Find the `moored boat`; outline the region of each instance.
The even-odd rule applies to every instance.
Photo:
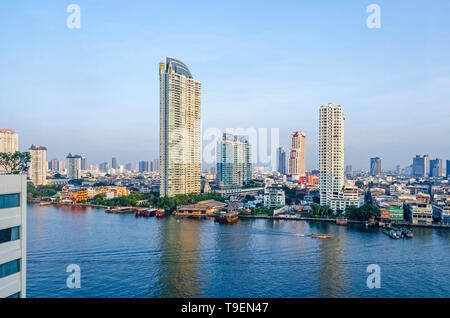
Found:
[[[217,215],[216,216],[216,221],[222,224],[230,224],[235,223],[237,222],[239,217],[237,212],[229,212],[227,213],[220,213]]]
[[[161,218],[159,217],[164,217],[165,215],[165,211],[161,209],[157,210],[155,213],[156,217]]]
[[[337,219],[336,222],[337,225],[346,225],[348,224],[348,220],[346,219]]]

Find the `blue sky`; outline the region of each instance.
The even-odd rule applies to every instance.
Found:
[[[91,164],[109,160],[115,155],[121,163],[153,159],[159,156],[159,89],[158,64],[168,56],[179,58],[188,65],[194,77],[202,83],[202,128],[280,128],[280,143],[287,148],[290,131],[301,130],[307,134],[307,169],[318,167],[318,122],[319,106],[331,102],[342,105],[346,119],[345,128],[346,164],[368,169],[370,157],[380,156],[386,169],[410,164],[414,155],[427,153],[433,158],[450,159],[450,40],[450,1],[371,1],[161,1],[61,0],[46,1],[5,0],[0,3],[0,127],[11,128],[19,133],[20,149],[27,149],[32,143],[48,146],[48,158],[64,158],[69,152],[85,154]],[[381,29],[370,29],[366,27],[367,5],[377,3],[381,9]],[[68,29],[66,8],[71,2],[81,6],[81,29]]]

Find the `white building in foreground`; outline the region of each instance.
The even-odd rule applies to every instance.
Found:
[[[26,298],[26,213],[27,209],[26,196],[26,187],[27,181],[25,175],[0,175],[0,298],[15,297]]]

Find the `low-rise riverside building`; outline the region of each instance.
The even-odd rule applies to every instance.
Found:
[[[270,208],[272,209],[282,207],[285,205],[285,192],[280,184],[267,184],[264,190],[264,207]]]
[[[445,204],[447,205],[433,205],[433,212],[435,216],[439,219],[441,223],[448,224],[450,224],[450,204]]]
[[[88,193],[87,189],[88,188],[75,186],[67,185],[62,188],[60,195],[61,201],[83,202],[87,202],[88,198]]]
[[[103,187],[98,187],[88,188],[88,198],[91,199],[96,195],[101,194],[105,199],[109,199],[121,197],[130,195],[130,191],[126,187],[122,186],[101,186]]]
[[[404,211],[402,202],[398,201],[387,201],[389,202],[384,202],[380,204],[379,209],[380,207],[381,219],[383,221],[397,222],[404,221]]]
[[[358,194],[358,188],[353,186],[344,186],[342,190],[334,197],[330,199],[330,207],[333,211],[342,210],[340,211],[345,211],[347,207],[353,206],[358,207],[360,206],[360,202]]]
[[[194,216],[211,215],[219,211],[227,206],[227,204],[219,201],[213,200],[204,200],[206,201],[201,201],[195,204],[190,204],[184,205],[177,209],[177,215],[190,215]]]
[[[26,298],[26,226],[27,196],[26,192],[27,186],[26,175],[0,175],[0,298]]]
[[[407,205],[407,209],[408,219],[414,224],[432,224],[433,220],[433,209],[431,204],[427,203],[422,203],[419,202],[415,203],[411,203]]]

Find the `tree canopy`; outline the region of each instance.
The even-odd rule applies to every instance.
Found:
[[[366,204],[358,208],[354,206],[347,207],[345,213],[347,218],[352,219],[350,220],[366,221],[372,217],[378,217],[380,216],[380,212],[379,208],[370,204]]]
[[[31,159],[31,156],[29,152],[23,152],[17,151],[13,153],[0,153],[0,169],[6,170],[7,174],[19,174],[28,172],[29,168],[29,164]]]

